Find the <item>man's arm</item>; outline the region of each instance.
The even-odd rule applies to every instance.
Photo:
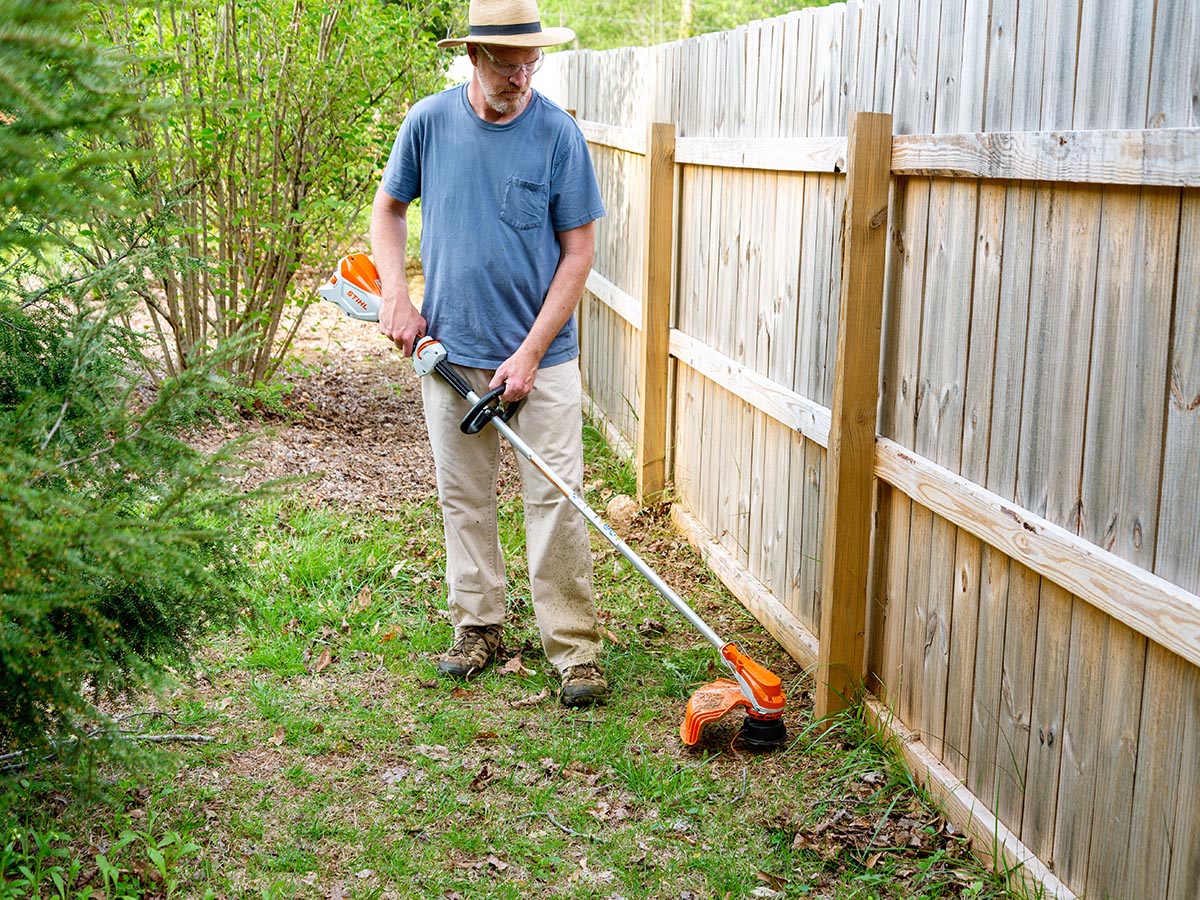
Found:
[[[381,187],[376,192],[372,208],[370,231],[373,258],[380,275],[383,294],[379,321],[380,331],[398,346],[406,356],[411,356],[414,341],[426,332],[427,322],[412,305],[406,280],[405,265],[407,238],[406,214],[409,204],[398,200],[386,193]]]
[[[507,402],[519,400],[528,395],[533,388],[537,370],[552,342],[573,314],[581,298],[593,261],[595,238],[595,222],[590,222],[577,228],[557,233],[561,251],[560,260],[543,305],[529,333],[516,352],[498,368],[490,383],[491,389],[506,383],[507,389],[500,399]]]

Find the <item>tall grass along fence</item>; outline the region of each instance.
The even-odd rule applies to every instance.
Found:
[[[584,373],[593,409],[634,459],[643,496],[674,486],[676,521],[724,580],[788,650],[816,672],[819,712],[835,711],[862,685],[871,714],[900,739],[906,757],[983,853],[1058,897],[1191,900],[1200,894],[1200,125],[1200,4],[1186,0],[860,0],[657,47],[551,55],[538,86],[577,114],[590,143],[608,206],[581,316]]]

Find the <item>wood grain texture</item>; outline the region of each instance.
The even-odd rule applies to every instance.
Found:
[[[885,114],[857,113],[850,136],[851,166],[845,215],[847,225],[838,334],[837,363],[824,499],[823,574],[822,596],[829,603],[821,618],[821,672],[816,695],[816,716],[823,717],[843,709],[860,691],[865,670],[865,629],[872,512],[876,422],[891,139],[891,116]]]
[[[644,270],[640,332],[639,386],[637,412],[637,454],[635,462],[639,501],[645,503],[654,502],[662,496],[667,486],[666,467],[670,318],[672,295],[672,267],[675,230],[674,213],[674,125],[655,123],[648,126],[645,181]]]
[[[1107,613],[1194,663],[1200,663],[1200,598],[1172,583],[1086,541],[1074,533],[1018,507],[967,480],[918,457],[888,439],[879,438],[875,474],[922,505]]]
[[[896,136],[892,168],[895,174],[1073,183],[1193,187],[1200,186],[1200,130],[1193,128],[1174,129],[1019,132],[913,135]]]

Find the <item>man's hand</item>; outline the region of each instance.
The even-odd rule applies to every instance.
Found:
[[[387,337],[407,356],[412,356],[414,343],[426,333],[427,321],[412,305],[407,296],[401,297],[392,295],[383,297],[379,320],[380,332]]]
[[[498,368],[490,381],[489,390],[505,384],[506,389],[499,399],[505,402],[515,402],[523,399],[530,394],[533,389],[540,360],[536,355],[523,349],[519,350]]]

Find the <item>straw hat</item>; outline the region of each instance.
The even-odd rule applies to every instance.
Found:
[[[576,37],[572,29],[564,27],[543,28],[536,0],[471,0],[469,8],[469,34],[461,38],[450,38],[439,41],[438,46],[442,48],[459,46],[467,43],[536,48],[553,46],[570,42]]]

